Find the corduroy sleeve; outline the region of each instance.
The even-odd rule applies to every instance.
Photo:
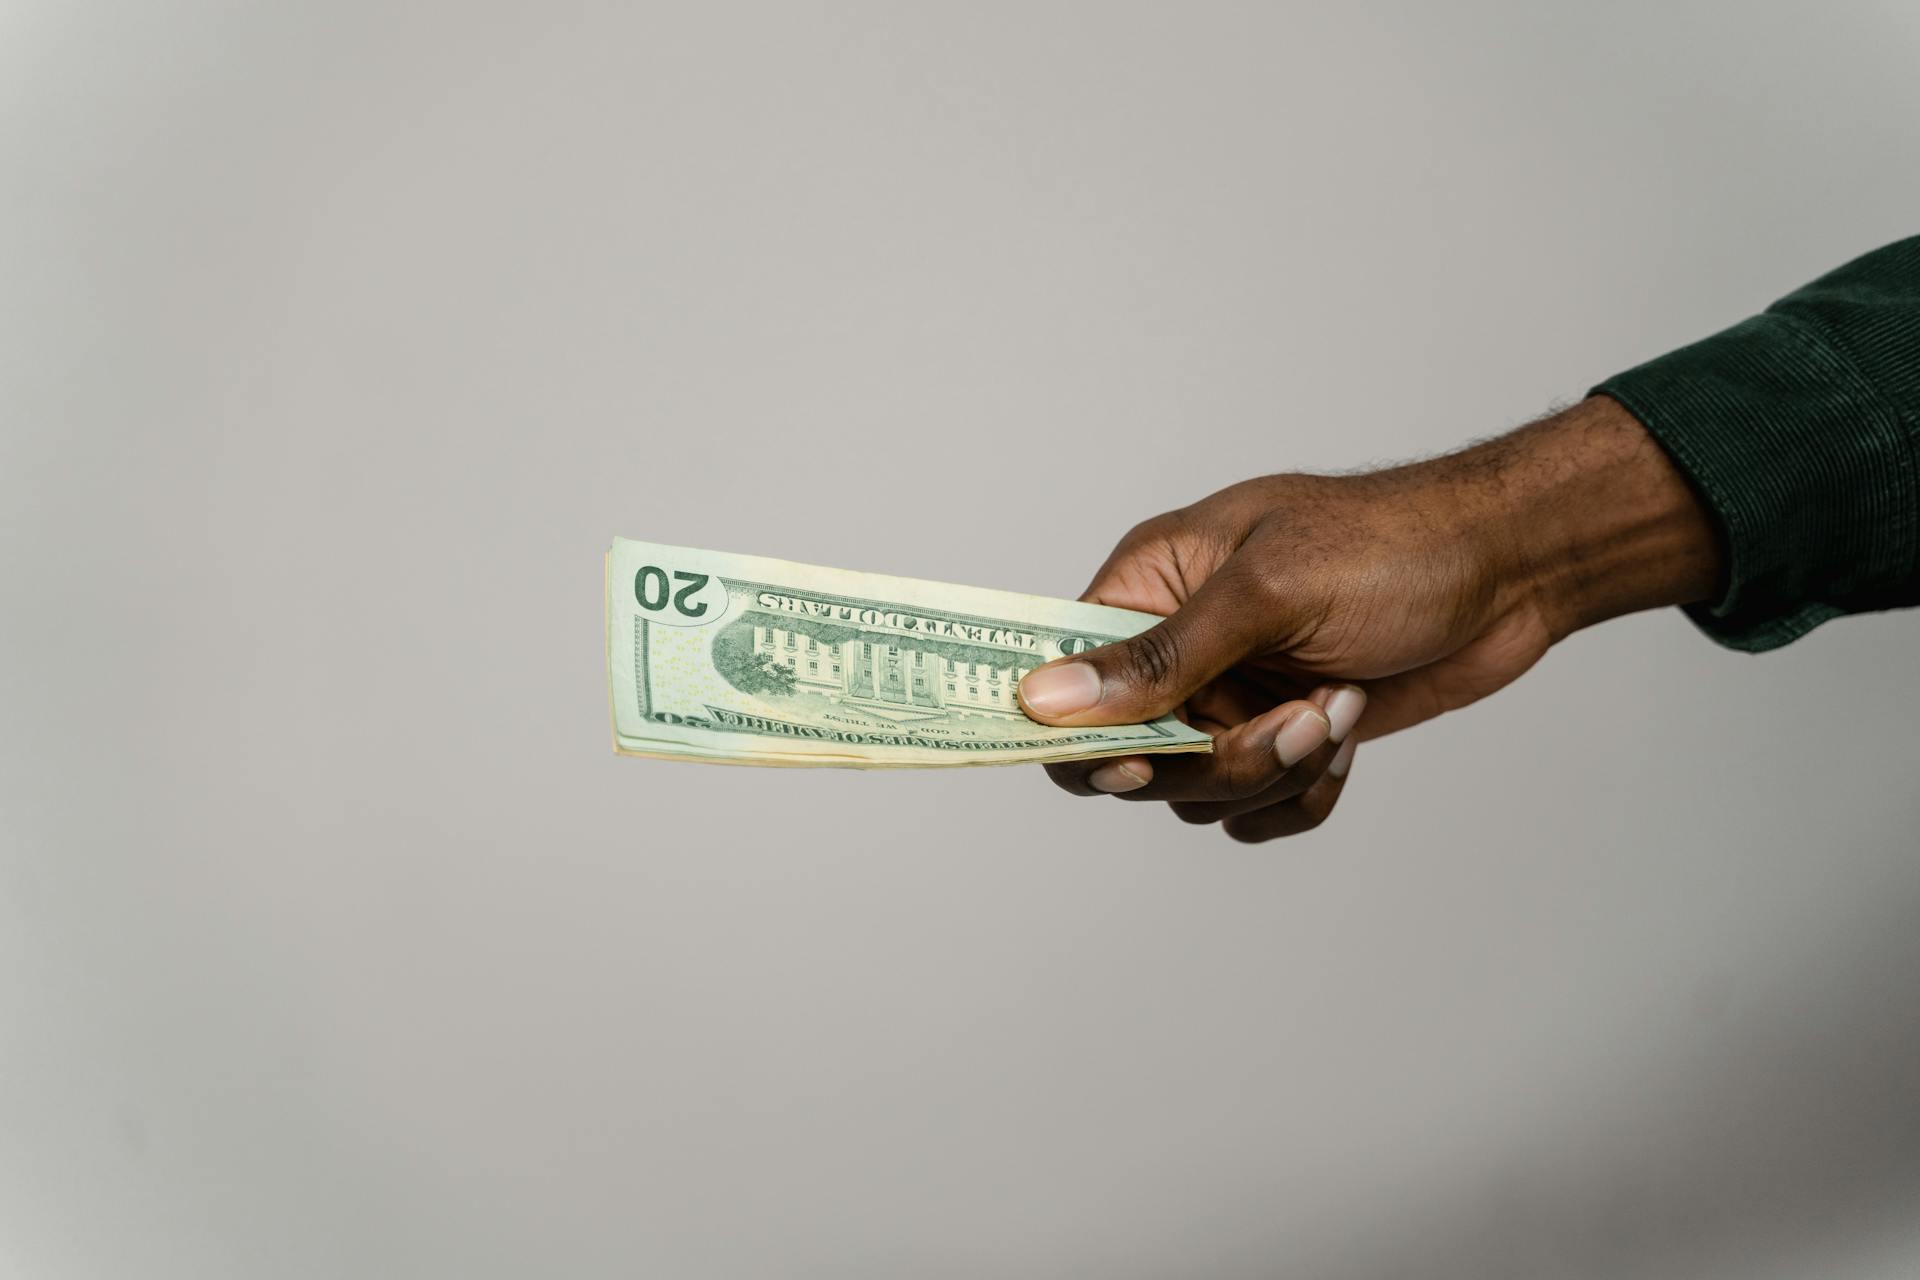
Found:
[[[1782,299],[1757,317],[1609,379],[1593,389],[1618,401],[1642,422],[1690,480],[1717,519],[1727,552],[1728,575],[1719,598],[1687,612],[1716,642],[1755,653],[1787,644],[1837,615],[1920,604],[1920,236],[1867,254]]]

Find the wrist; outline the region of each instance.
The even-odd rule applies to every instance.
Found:
[[[1721,581],[1723,553],[1718,532],[1703,503],[1661,448],[1634,417],[1614,400],[1598,395],[1492,443],[1502,447],[1488,522],[1507,595],[1537,611],[1555,641],[1584,627],[1635,611],[1693,603],[1713,598]]]

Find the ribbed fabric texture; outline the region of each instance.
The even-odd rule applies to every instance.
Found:
[[[1687,612],[1717,642],[1752,653],[1780,647],[1838,615],[1920,604],[1920,236],[1872,252],[1784,298],[1758,317],[1609,379],[1593,390],[1618,400],[1644,424],[1693,483],[1718,520],[1728,555],[1728,578],[1718,599]]]

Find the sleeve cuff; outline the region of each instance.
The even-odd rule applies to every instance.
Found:
[[[1648,429],[1698,491],[1720,525],[1729,569],[1718,600],[1688,608],[1688,614],[1712,639],[1731,648],[1757,653],[1787,644],[1839,614],[1890,607],[1915,575],[1916,512],[1920,507],[1912,431],[1898,410],[1860,370],[1865,351],[1844,353],[1827,341],[1818,322],[1774,310],[1609,379],[1593,389],[1618,401]],[[1912,328],[1886,335],[1900,346],[1916,340]]]

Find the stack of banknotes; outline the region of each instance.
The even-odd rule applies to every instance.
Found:
[[[616,539],[606,557],[607,655],[615,750],[624,754],[737,764],[893,768],[1021,763],[1210,749],[1210,738],[1169,716],[1146,724],[1057,729],[1026,718],[1017,700],[1018,681],[1033,667],[1138,633],[1159,620],[1151,615],[1086,603],[805,565],[781,560]]]

